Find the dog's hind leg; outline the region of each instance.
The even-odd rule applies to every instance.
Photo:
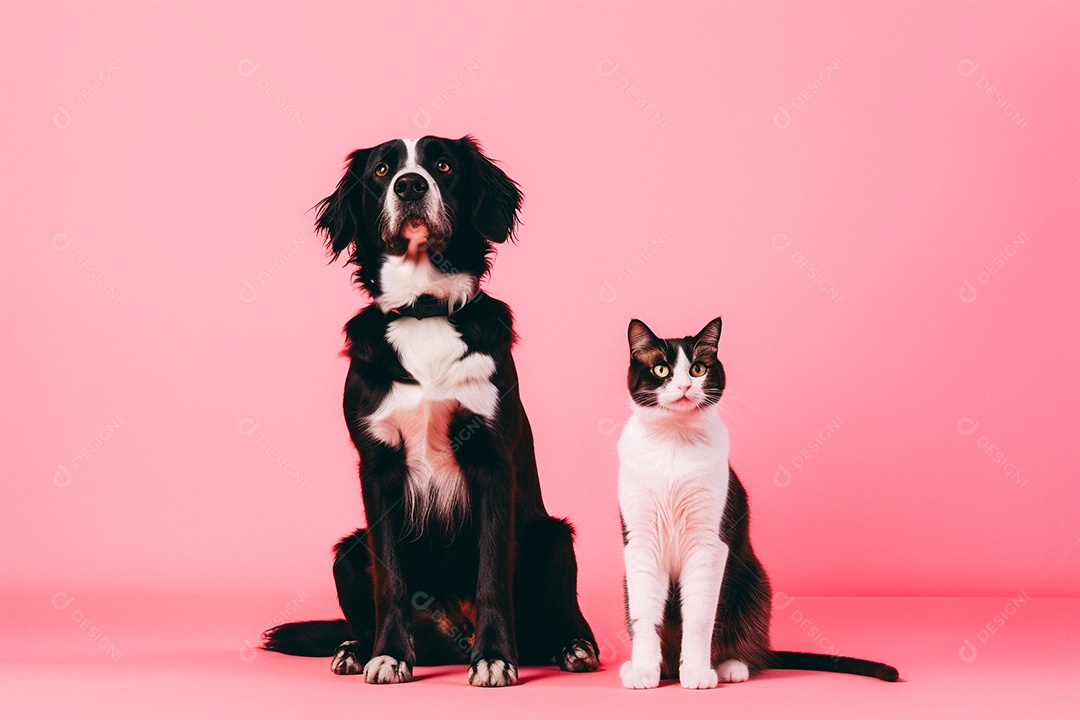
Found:
[[[344,538],[335,546],[333,571],[339,603],[350,629],[352,638],[339,646],[333,658],[331,668],[335,674],[360,674],[371,657],[374,642],[375,620],[374,588],[370,570],[371,554],[366,541],[366,529],[359,529],[354,533]]]
[[[573,545],[573,530],[566,520],[546,516],[533,519],[521,531],[518,541],[514,586],[516,631],[522,664],[555,664],[565,671],[584,672],[598,669],[599,661],[595,638],[579,607],[577,597],[577,568]]]

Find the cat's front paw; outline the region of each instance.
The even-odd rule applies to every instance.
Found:
[[[691,689],[708,689],[715,688],[718,683],[718,677],[716,671],[710,667],[693,667],[681,666],[679,672],[680,685],[684,688]]]
[[[659,666],[654,667],[636,666],[628,660],[620,669],[620,677],[625,688],[634,689],[643,689],[654,688],[659,685],[660,677],[660,670]]]

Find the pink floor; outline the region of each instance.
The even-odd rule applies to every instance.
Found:
[[[598,674],[571,675],[544,668],[523,668],[518,688],[483,690],[469,687],[460,667],[418,668],[418,682],[403,686],[368,687],[359,678],[332,676],[327,659],[295,658],[248,650],[263,626],[282,612],[297,618],[332,616],[330,602],[301,595],[291,601],[246,598],[82,598],[59,593],[52,597],[4,598],[0,624],[0,718],[203,718],[276,717],[391,718],[565,718],[569,717],[712,718],[1073,718],[1080,717],[1080,695],[1076,692],[1080,660],[1080,600],[1017,597],[958,599],[896,598],[790,598],[777,604],[773,634],[777,648],[811,650],[835,644],[836,652],[872,656],[899,666],[903,682],[895,684],[833,674],[772,671],[742,685],[688,692],[670,684],[653,691],[626,691],[619,686],[617,668],[627,653],[613,614],[593,621],[606,663]]]

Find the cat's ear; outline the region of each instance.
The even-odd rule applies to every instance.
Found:
[[[714,355],[718,353],[718,348],[722,327],[722,321],[719,316],[708,323],[694,338],[694,346]]]
[[[636,319],[632,319],[629,324],[628,329],[628,338],[631,354],[636,354],[658,346],[658,339],[645,323]]]

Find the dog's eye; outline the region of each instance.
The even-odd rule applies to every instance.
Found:
[[[374,170],[374,174],[378,177],[385,177],[390,169],[386,163],[379,163]]]
[[[445,161],[440,160],[436,163],[436,167],[440,172],[445,173],[449,173],[451,170],[451,166]]]
[[[659,364],[652,367],[651,370],[652,374],[658,378],[665,378],[669,376],[670,372],[669,366],[663,364]]]
[[[690,375],[693,377],[699,377],[703,376],[706,372],[707,368],[704,364],[699,362],[695,362],[690,369]]]

